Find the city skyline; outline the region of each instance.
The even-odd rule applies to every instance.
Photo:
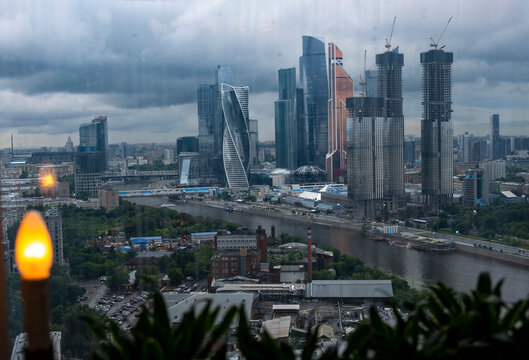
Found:
[[[524,126],[529,74],[524,64],[527,51],[519,45],[529,32],[529,27],[523,20],[528,8],[525,3],[435,2],[425,9],[417,2],[402,4],[372,4],[339,2],[332,10],[322,4],[304,10],[303,17],[296,13],[301,3],[252,3],[247,5],[204,2],[185,4],[154,2],[142,3],[114,2],[110,4],[96,2],[86,3],[57,2],[52,6],[39,6],[23,1],[15,3],[6,3],[0,16],[0,50],[6,55],[0,61],[0,84],[3,132],[0,147],[9,147],[9,133],[15,134],[15,147],[25,147],[38,141],[51,146],[62,146],[69,135],[74,139],[78,124],[101,114],[109,116],[109,143],[145,141],[146,135],[153,142],[173,142],[175,137],[197,134],[196,87],[207,82],[217,64],[231,64],[239,83],[248,85],[252,90],[250,111],[260,122],[261,140],[273,139],[274,102],[277,98],[277,69],[292,66],[301,52],[299,38],[303,35],[324,37],[325,41],[338,43],[347,61],[345,69],[357,83],[363,64],[363,50],[368,49],[368,69],[374,69],[373,54],[380,52],[389,33],[393,16],[398,16],[393,41],[411,60],[403,69],[405,133],[420,135],[420,67],[417,55],[428,46],[430,36],[437,37],[450,15],[454,17],[442,41],[454,54],[454,129],[456,134],[471,130],[476,135],[486,135],[490,114],[501,113],[503,135],[528,134]],[[332,25],[326,20],[330,12],[353,15],[339,17]],[[226,25],[225,18],[234,16],[241,20]],[[214,31],[222,24],[223,32]],[[206,16],[207,22],[196,21]]]

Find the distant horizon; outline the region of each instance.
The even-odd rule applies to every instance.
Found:
[[[488,133],[488,119],[492,113],[500,113],[500,131],[529,136],[526,117],[529,112],[529,69],[526,65],[529,50],[521,46],[529,36],[529,24],[525,19],[529,11],[529,3],[519,0],[506,3],[492,0],[460,2],[456,0],[424,2],[382,3],[338,1],[331,6],[317,2],[308,7],[304,1],[217,1],[198,1],[193,3],[108,1],[75,2],[56,0],[40,4],[27,0],[6,3],[0,14],[0,50],[6,56],[0,57],[0,146],[9,147],[12,132],[23,148],[41,142],[58,147],[70,136],[76,140],[79,126],[99,114],[109,116],[109,142],[171,141],[181,136],[198,135],[196,91],[200,84],[213,84],[216,64],[230,64],[234,71],[235,83],[250,86],[250,118],[258,119],[260,140],[274,139],[274,102],[277,98],[277,70],[296,66],[298,76],[303,35],[323,37],[326,44],[333,41],[343,52],[344,68],[356,82],[355,96],[360,92],[358,81],[363,68],[363,51],[367,49],[367,69],[374,69],[375,54],[384,52],[385,39],[390,34],[393,17],[397,17],[391,44],[404,55],[403,88],[405,132],[419,137],[421,114],[421,71],[418,54],[430,50],[430,37],[437,39],[449,18],[453,17],[439,45],[446,45],[445,51],[454,53],[453,76],[453,124],[456,133],[474,132],[477,137]]]

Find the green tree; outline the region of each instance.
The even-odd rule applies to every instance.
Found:
[[[107,276],[106,283],[106,284],[111,290],[116,291],[120,289],[121,289],[124,284],[128,284],[129,280],[129,274],[127,270],[123,267],[119,265],[110,276]]]
[[[174,266],[176,267],[170,267],[168,271],[168,275],[170,279],[171,283],[171,285],[176,286],[180,285],[184,280],[185,278],[184,273],[183,273],[181,268]]]

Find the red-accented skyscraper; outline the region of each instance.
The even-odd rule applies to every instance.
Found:
[[[333,43],[329,43],[328,48],[328,63],[329,67],[328,76],[329,95],[328,128],[328,152],[326,156],[326,169],[329,181],[336,182],[345,182],[346,163],[347,153],[346,120],[347,114],[346,99],[354,96],[354,83],[352,79],[343,68],[343,55],[341,50]]]

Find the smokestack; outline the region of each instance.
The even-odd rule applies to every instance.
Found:
[[[256,231],[256,234],[257,246],[260,252],[260,263],[267,263],[267,242],[266,231],[259,225]]]
[[[312,243],[311,232],[311,228],[309,225],[308,229],[307,242],[307,281],[308,283],[312,283]]]

